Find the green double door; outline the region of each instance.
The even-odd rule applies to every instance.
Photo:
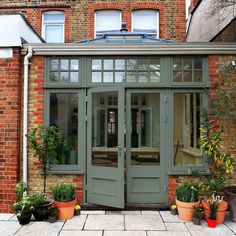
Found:
[[[97,88],[88,90],[88,106],[87,113],[88,117],[87,130],[87,202],[95,204],[120,208],[124,208],[124,203],[150,204],[151,203],[167,203],[167,177],[165,165],[166,121],[166,101],[164,91],[152,90],[126,90],[123,88]]]

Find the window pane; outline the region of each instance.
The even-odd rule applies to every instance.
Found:
[[[54,59],[50,61],[50,69],[53,70],[58,70],[59,66],[59,60]]]
[[[184,71],[183,81],[186,82],[192,82],[192,71]]]
[[[135,59],[127,59],[127,70],[136,70],[137,62],[137,60]]]
[[[115,59],[115,70],[124,70],[125,68],[125,60],[121,59],[117,59],[116,61]]]
[[[60,43],[64,42],[63,30],[63,26],[61,25],[46,25],[45,28],[45,41],[49,43]]]
[[[75,165],[77,164],[78,154],[78,113],[78,97],[76,93],[71,94],[67,93],[50,93],[50,125],[54,125],[58,126],[63,133],[66,141],[66,145],[61,147],[58,151],[58,155],[55,161],[54,159],[54,164]]]
[[[108,31],[113,31],[122,29],[121,28],[121,21],[120,17],[121,17],[120,11],[114,10],[102,10],[100,11],[96,11],[95,14],[95,30],[96,34]]]
[[[92,82],[102,82],[102,73],[100,72],[92,72]]]
[[[199,82],[202,81],[202,71],[201,70],[199,71],[194,71],[194,80],[195,82]]]
[[[160,70],[160,59],[151,59],[150,58],[149,63],[150,70]]]
[[[64,13],[62,12],[46,12],[48,13],[44,13],[44,23],[45,21],[47,22],[64,21]]]
[[[194,69],[202,69],[202,59],[200,58],[195,58],[194,61]]]
[[[138,82],[148,82],[148,72],[138,72]]]
[[[125,82],[125,72],[115,72],[115,82]]]
[[[176,82],[182,82],[182,71],[174,71],[173,74],[173,81]]]
[[[198,93],[175,93],[174,96],[174,116],[173,120],[174,124],[173,159],[174,165],[202,165],[202,152],[200,148],[199,142],[200,134],[199,127],[200,129],[200,108],[202,107],[203,103],[202,104],[203,99],[202,94]]]
[[[113,70],[113,60],[111,59],[105,59],[104,62],[104,70]]]
[[[137,82],[136,79],[136,72],[134,71],[129,71],[131,72],[127,72],[127,82]]]
[[[69,73],[67,72],[61,72],[60,75],[60,81],[65,82],[69,82]]]
[[[151,71],[150,74],[150,82],[160,82],[160,72],[158,71]]]
[[[58,82],[59,80],[59,73],[57,72],[51,72],[50,75],[50,81],[54,82]]]
[[[103,79],[104,82],[113,82],[113,72],[104,72],[103,75],[104,76]]]
[[[182,70],[182,59],[180,58],[174,58],[173,61],[173,69],[176,70]]]
[[[73,70],[79,70],[79,60],[74,60],[74,59],[70,61],[70,69]]]
[[[92,62],[92,70],[101,70],[102,68],[102,60],[100,59],[93,59]]]
[[[183,68],[184,70],[188,70],[192,69],[192,59],[184,58],[183,61]]]
[[[77,72],[70,72],[70,82],[75,83],[79,82],[79,73]]]
[[[139,59],[138,62],[138,70],[148,70],[148,60],[146,59]]]
[[[133,32],[142,32],[156,34],[157,32],[157,20],[158,22],[157,15],[157,11],[153,10],[136,10],[138,11],[133,11]]]
[[[61,60],[60,63],[60,69],[63,70],[68,70],[69,68],[69,60]]]

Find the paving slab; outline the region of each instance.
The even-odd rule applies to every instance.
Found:
[[[104,232],[103,236],[147,236],[146,232],[144,231],[104,231]]]
[[[206,222],[204,220],[201,225],[195,225],[192,223],[186,223],[186,225],[192,236],[234,236],[235,234],[224,224],[220,224],[215,228],[210,228],[208,227]]]
[[[103,232],[104,231],[79,231],[75,230],[77,231],[60,231],[62,232],[58,235],[61,236],[102,236]]]
[[[30,222],[29,224],[25,225],[17,232],[16,236],[57,236],[59,233],[64,223],[65,222],[57,222],[53,223],[43,222]]]
[[[17,222],[13,221],[0,221],[0,235],[3,236],[11,236],[15,234],[22,226]]]
[[[107,211],[106,214],[109,215],[141,215],[141,212],[139,211]]]
[[[152,214],[150,215],[154,214],[158,214],[159,216],[159,211],[141,211],[141,214],[143,215]]]
[[[3,219],[3,221],[7,221],[8,220],[14,216],[14,214],[8,213],[2,213],[1,212],[0,217],[1,222]]]
[[[170,223],[175,222],[180,223],[185,222],[181,220],[178,216],[179,215],[173,215],[169,212],[171,211],[161,211],[159,212],[164,222],[168,222]]]
[[[167,231],[181,232],[185,232],[186,230],[188,233],[188,229],[185,224],[186,223],[165,223],[165,225],[167,229]]]
[[[86,221],[84,229],[87,230],[124,230],[124,216],[122,215],[89,215]]]
[[[71,219],[66,221],[63,227],[63,230],[82,230],[84,226],[87,216],[88,215],[82,215],[78,216],[75,216]]]
[[[82,215],[104,215],[105,213],[105,211],[99,211],[101,210],[97,211],[99,210],[92,211],[94,210],[84,211],[82,209],[81,214]]]
[[[236,222],[232,222],[230,219],[229,214],[227,214],[225,220],[225,225],[232,231],[236,234]]]
[[[125,229],[128,230],[166,230],[166,228],[160,216],[158,215],[125,215]]]
[[[192,235],[188,232],[182,232],[166,231],[147,231],[147,235],[150,236],[190,236]],[[200,235],[198,236],[203,236],[201,235]]]

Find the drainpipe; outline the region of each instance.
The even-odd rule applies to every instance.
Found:
[[[27,136],[28,122],[28,87],[29,69],[29,64],[30,64],[29,60],[32,56],[33,55],[33,51],[31,46],[29,46],[28,49],[26,56],[24,58],[24,78],[23,103],[23,180],[26,184],[27,187],[27,139],[26,134]]]

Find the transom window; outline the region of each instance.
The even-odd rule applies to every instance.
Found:
[[[48,11],[50,12],[45,12],[42,16],[42,35],[46,42],[49,43],[64,43],[64,12],[56,11]]]
[[[144,83],[152,82],[156,83],[160,82],[160,58],[134,58],[122,59],[124,58],[116,59],[103,59],[97,58],[92,60],[92,82],[95,83],[122,83],[120,82],[135,83],[135,82]]]
[[[186,83],[193,82],[202,82],[203,78],[203,62],[201,57],[174,57],[173,60],[173,82],[188,82]]]
[[[157,38],[159,38],[159,12],[155,10],[134,10],[132,14],[132,31],[134,32],[138,32],[145,33],[149,36]]]
[[[118,10],[100,10],[95,12],[95,31],[94,29],[95,34],[95,38],[101,37],[105,31],[106,32],[117,31],[121,29],[121,12]]]
[[[49,64],[49,81],[55,83],[78,83],[80,79],[79,78],[79,59],[73,58],[69,59],[50,59]]]

